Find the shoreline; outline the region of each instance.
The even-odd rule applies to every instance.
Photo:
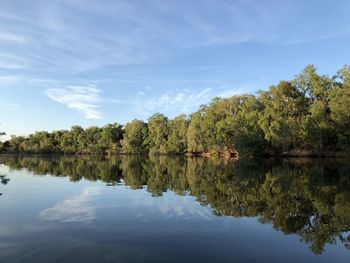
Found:
[[[137,154],[133,153],[107,153],[103,154],[93,153],[66,153],[58,152],[48,153],[40,152],[36,153],[14,152],[1,152],[0,156],[11,155],[29,155],[42,155],[40,156],[48,155],[52,156],[56,155],[61,156],[65,155],[68,156],[97,156],[102,157],[125,156],[144,156],[142,157],[154,156],[182,157],[197,158],[195,157],[208,158],[215,157],[227,159],[232,158],[241,158],[258,159],[281,158],[308,158],[312,159],[335,158],[343,159],[350,158],[350,152],[325,152],[321,153],[310,151],[304,151],[299,153],[291,152],[285,152],[280,154],[276,154],[268,153],[263,155],[249,156],[242,156],[237,154],[217,153],[210,153],[206,152],[202,153],[185,153],[181,154],[171,153],[154,154],[144,153]]]

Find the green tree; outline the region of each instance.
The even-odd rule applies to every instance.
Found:
[[[334,129],[330,115],[329,98],[329,94],[333,87],[334,83],[330,77],[318,75],[316,71],[317,69],[312,65],[308,65],[304,70],[294,81],[295,85],[302,91],[303,91],[308,101],[308,115],[305,122],[306,140],[308,140],[312,148],[323,151],[324,147],[335,142]]]
[[[289,150],[299,146],[302,144],[302,139],[304,136],[304,123],[308,108],[307,100],[305,97],[303,92],[290,82],[286,81],[282,81],[276,86],[271,86],[268,91],[261,91],[258,98],[264,107],[259,120],[260,126],[264,132],[265,138],[270,143],[270,149],[279,152]]]
[[[246,95],[244,96],[235,96],[228,99],[228,105],[226,108],[228,112],[224,121],[222,124],[222,131],[219,132],[226,135],[225,144],[228,145],[233,142],[232,148],[241,156],[255,156],[264,154],[266,150],[266,142],[263,131],[259,125],[259,121],[260,115],[263,110],[263,105],[254,95]]]
[[[227,150],[229,151],[233,151],[233,144],[232,139],[225,126],[225,120],[227,116],[227,112],[228,100],[219,98],[214,98],[208,106],[202,107],[202,120],[200,124],[200,127],[202,135],[202,142],[204,151],[212,153],[219,153]]]
[[[86,129],[82,132],[81,132],[77,138],[78,143],[81,150],[81,153],[85,153],[90,154],[88,153],[102,154],[104,153],[104,149],[100,148],[98,144],[98,140],[99,141],[101,137],[101,133],[102,129],[96,126],[93,126]]]
[[[80,134],[84,132],[84,130],[81,126],[75,125],[76,126],[72,126],[69,132],[71,137],[72,137],[73,141],[71,147],[73,152],[79,152],[81,150],[79,144],[78,138]]]
[[[146,140],[148,132],[148,129],[147,124],[142,121],[136,119],[131,122],[126,124],[124,128],[124,136],[121,142],[122,150],[121,148],[122,153],[127,154],[143,154],[147,153],[148,149],[147,141]]]
[[[329,94],[329,105],[331,113],[330,116],[335,123],[340,146],[350,146],[350,66],[345,66],[342,70],[338,71],[338,75],[337,76],[340,80],[333,90]]]
[[[188,127],[186,136],[187,138],[187,151],[190,153],[200,153],[204,151],[203,140],[202,130],[201,127],[202,117],[202,113],[199,111],[190,115],[190,122]]]
[[[148,119],[148,138],[149,148],[150,154],[164,154],[168,153],[168,147],[167,143],[169,130],[169,122],[167,117],[162,114],[158,113],[157,113],[153,115]]]
[[[102,151],[110,153],[119,153],[121,149],[120,141],[123,139],[123,132],[122,125],[118,124],[119,123],[115,123],[113,124],[108,124],[102,128],[101,136],[98,142],[99,147],[101,147]]]
[[[76,151],[75,144],[77,143],[74,139],[73,135],[68,131],[64,131],[60,137],[59,142],[59,146],[62,151],[66,153],[74,153],[75,149]]]
[[[169,123],[168,146],[168,152],[171,153],[180,154],[185,152],[187,148],[186,134],[187,134],[188,123],[186,115],[182,114],[182,115],[176,117],[172,120]]]
[[[1,144],[0,152],[43,153],[59,152],[68,153],[81,153],[92,154],[121,153],[143,154],[149,152],[153,154],[179,154],[183,153],[204,154],[238,154],[242,156],[253,156],[267,154],[307,154],[328,155],[349,154],[350,147],[350,67],[346,66],[332,77],[317,74],[315,66],[309,65],[293,81],[283,81],[265,91],[261,91],[258,96],[251,95],[233,96],[229,98],[214,98],[208,105],[203,105],[187,119],[185,115],[181,115],[170,120],[162,114],[158,113],[150,117],[147,123],[135,120],[123,127],[116,123],[107,125],[101,128],[97,127],[92,127],[85,129],[79,126],[74,126],[68,131],[36,132],[27,136],[15,136]]]

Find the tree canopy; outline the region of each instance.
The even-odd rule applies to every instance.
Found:
[[[91,127],[84,129],[79,126],[73,126],[69,131],[65,130],[49,132],[36,132],[26,137],[15,136],[0,145],[0,152],[41,153],[59,152],[64,153],[102,154],[110,153],[135,154],[217,154],[251,156],[266,155],[315,155],[322,156],[349,155],[350,151],[350,66],[346,66],[340,70],[333,76],[319,75],[314,65],[309,65],[298,75],[290,81],[283,81],[255,94],[248,94],[238,95],[227,98],[215,98],[206,105],[202,105],[199,109],[188,116],[181,115],[171,119],[160,113],[153,114],[146,122],[139,120],[134,120],[122,126],[116,123],[107,125],[103,127]]]

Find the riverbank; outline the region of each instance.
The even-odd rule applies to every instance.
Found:
[[[292,150],[279,153],[273,153],[273,152],[256,155],[241,155],[237,152],[203,152],[171,153],[152,154],[148,153],[122,153],[118,152],[108,153],[104,153],[70,152],[1,152],[0,155],[61,155],[84,156],[151,156],[174,156],[195,157],[199,157],[208,158],[212,157],[227,158],[284,158],[292,157],[309,158],[350,158],[350,151],[342,151],[326,150],[322,151],[312,150],[294,149],[296,150]]]

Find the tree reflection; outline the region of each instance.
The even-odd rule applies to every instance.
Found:
[[[9,178],[6,177],[8,176],[0,174],[0,178],[1,184],[6,185],[7,185],[10,180]],[[0,192],[0,196],[2,196],[2,194],[4,193]]]
[[[160,196],[165,192],[170,190],[179,195],[193,195],[199,203],[212,209],[213,213],[219,216],[250,217],[258,217],[261,224],[271,224],[273,228],[286,234],[297,234],[303,242],[309,244],[311,250],[318,254],[322,253],[326,244],[343,243],[346,248],[350,248],[350,174],[350,166],[348,162],[334,159],[317,160],[303,159],[281,160],[271,160],[196,158],[156,156],[145,157],[139,156],[125,156],[103,159],[93,159],[89,157],[73,156],[44,157],[32,156],[0,156],[0,162],[8,165],[12,169],[20,169],[24,168],[36,175],[68,176],[72,182],[84,179],[93,181],[100,180],[109,185],[124,184],[132,189],[146,188],[153,196]],[[1,177],[1,183],[6,184],[8,179]]]

